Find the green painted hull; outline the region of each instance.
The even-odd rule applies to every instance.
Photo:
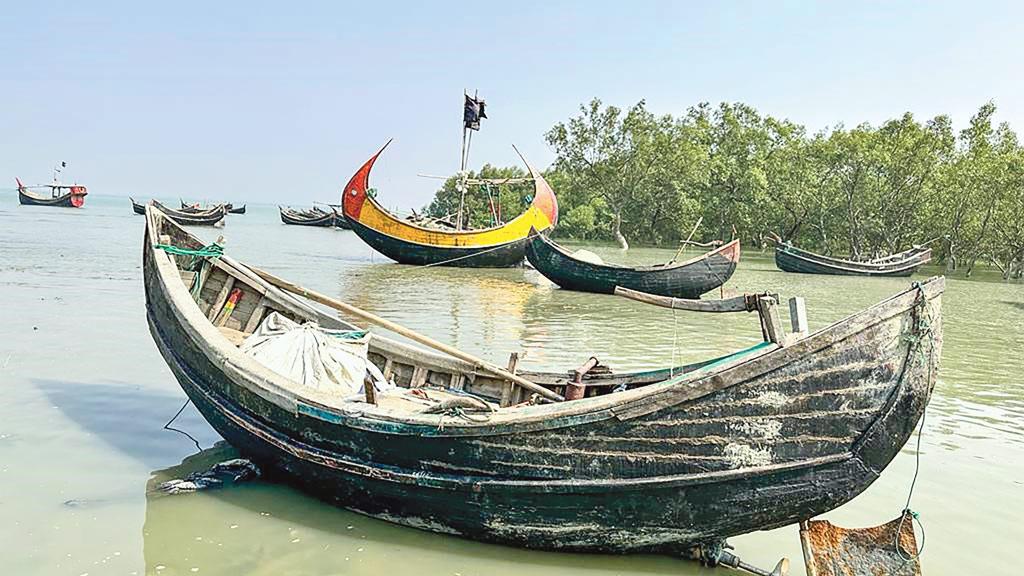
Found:
[[[616,286],[653,294],[671,297],[694,299],[724,284],[734,273],[737,263],[724,255],[715,253],[679,266],[663,266],[639,268],[596,264],[575,258],[564,249],[540,234],[532,238],[526,247],[526,257],[536,270],[563,289],[612,294]]]

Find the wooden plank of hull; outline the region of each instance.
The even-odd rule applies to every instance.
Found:
[[[23,205],[48,206],[53,207],[67,207],[71,208],[76,207],[73,202],[71,193],[64,194],[57,197],[41,197],[33,194],[27,193],[19,189],[19,202]]]
[[[139,204],[130,198],[131,203],[132,207],[134,213],[140,215],[145,215],[145,205]]]
[[[348,222],[351,229],[368,245],[385,256],[402,264],[423,265],[434,265],[443,264],[449,266],[479,268],[506,268],[520,265],[524,259],[526,239],[516,240],[502,245],[474,247],[457,247],[435,246],[411,242],[388,235],[350,219]]]
[[[724,284],[734,273],[739,257],[738,240],[701,257],[679,265],[633,268],[594,264],[572,257],[567,251],[541,235],[537,235],[526,244],[526,257],[539,272],[563,289],[612,294],[617,286],[646,293],[679,298],[694,299]]]
[[[414,527],[484,540],[537,548],[621,552],[675,552],[692,544],[792,523],[837,507],[865,489],[902,447],[922,413],[934,381],[941,344],[941,318],[931,318],[933,352],[923,359],[902,334],[916,324],[916,291],[907,292],[812,335],[787,348],[765,347],[738,361],[723,360],[665,381],[625,392],[553,405],[502,410],[484,424],[433,415],[393,416],[366,405],[334,410],[276,388],[279,377],[253,367],[257,363],[224,342],[215,329],[194,324],[206,320],[187,293],[176,277],[165,281],[153,249],[143,252],[147,315],[153,337],[182,387],[220,434],[275,475],[327,500],[365,514]],[[936,311],[940,305],[941,280],[934,280],[920,288]]]
[[[913,274],[917,268],[930,260],[930,250],[909,256],[901,261],[882,264],[860,263],[847,262],[818,255],[801,250],[797,252],[777,247],[775,251],[775,261],[778,269],[789,272],[830,275],[872,276],[889,277],[907,277]]]

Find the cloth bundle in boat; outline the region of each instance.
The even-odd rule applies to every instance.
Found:
[[[388,386],[382,373],[367,358],[370,335],[364,331],[327,330],[313,323],[299,324],[274,311],[265,318],[256,331],[245,340],[239,348],[268,368],[304,386],[325,392],[336,393],[346,396],[360,392],[363,388],[364,376],[369,372],[378,389]]]

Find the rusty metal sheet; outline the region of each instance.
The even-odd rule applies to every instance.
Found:
[[[918,551],[911,513],[907,511],[902,516],[882,525],[868,528],[849,529],[836,526],[825,520],[814,520],[801,523],[800,534],[808,576],[921,576],[920,563],[917,557]]]

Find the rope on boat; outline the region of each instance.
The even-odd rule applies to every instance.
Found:
[[[202,288],[202,272],[207,260],[211,258],[218,258],[223,255],[224,247],[216,242],[198,249],[189,249],[167,244],[156,244],[154,247],[173,255],[186,256],[192,257],[187,269],[197,273],[190,288],[190,292],[197,301]]]
[[[920,469],[921,443],[926,417],[928,404],[933,389],[930,389],[925,400],[919,425],[915,451],[915,468],[904,509],[894,535],[894,548],[899,558],[905,562],[915,561],[923,554],[926,538],[926,533],[918,512],[912,510],[910,506]],[[908,351],[908,359],[911,365],[919,361],[927,362],[927,372],[926,383],[931,381],[933,368],[934,342],[931,313],[922,285],[915,281],[913,285],[918,291],[918,298],[913,310],[913,322],[910,335],[906,333],[901,336],[911,347]],[[908,517],[917,524],[921,532],[921,542],[916,551],[910,555],[906,555],[900,545],[900,536],[904,523]],[[927,338],[930,345],[927,354],[924,353],[922,342]]]
[[[187,399],[180,409],[176,413],[163,427],[163,429],[179,433],[189,438],[196,446],[198,451],[202,452],[202,448],[199,442],[190,434],[184,431],[171,426],[184,410],[191,402],[191,399]]]

